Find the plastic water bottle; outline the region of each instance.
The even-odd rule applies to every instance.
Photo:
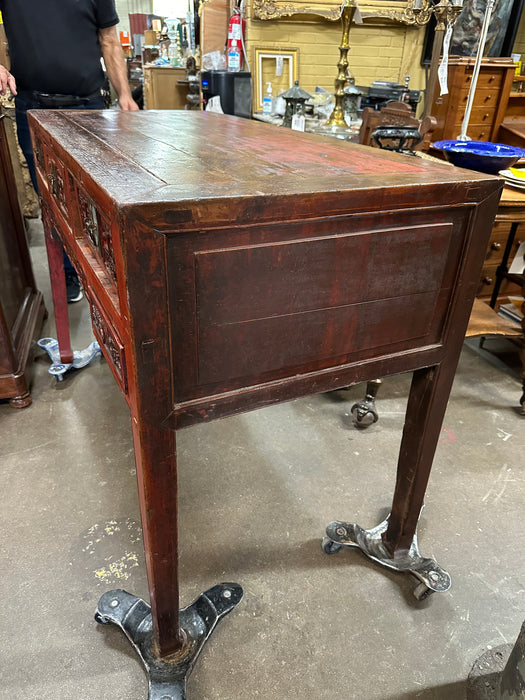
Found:
[[[272,86],[271,82],[267,82],[267,89],[266,93],[263,98],[263,114],[271,115],[272,111],[272,105],[273,101],[272,96]]]
[[[228,70],[230,72],[236,72],[240,71],[241,61],[241,56],[240,51],[237,45],[237,41],[233,38],[230,48],[228,52],[227,60]]]

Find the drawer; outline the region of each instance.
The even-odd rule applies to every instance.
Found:
[[[479,90],[489,88],[498,92],[502,85],[505,73],[504,71],[487,71],[481,70],[478,76],[478,79],[476,87],[476,96]],[[465,73],[465,82],[468,88],[470,86],[472,79],[473,68],[468,68]]]
[[[469,121],[469,127],[484,128],[490,129],[491,128],[495,118],[495,109],[478,106],[472,109]],[[455,123],[457,127],[461,126],[465,112],[464,106],[458,111],[455,119]]]
[[[500,95],[498,91],[490,89],[480,89],[479,87],[476,89],[474,106],[472,112],[472,116],[477,112],[490,111],[495,112],[497,107]],[[464,110],[466,106],[468,98],[468,90],[466,91],[462,91],[458,99],[458,112],[464,114]]]
[[[490,297],[494,289],[496,278],[496,271],[499,264],[488,264],[483,267],[480,280],[480,283],[477,294],[478,297]],[[522,287],[505,279],[501,283],[498,297],[499,296],[516,295],[522,296]]]
[[[492,125],[485,126],[479,125],[469,125],[467,130],[467,134],[472,140],[481,141],[489,141],[491,138],[492,129]]]
[[[101,211],[99,207],[92,197],[81,188],[75,184],[75,192],[79,210],[80,227],[82,235],[90,244],[92,248],[104,266],[115,286],[117,282],[116,269],[114,253],[111,230],[111,222]]]
[[[494,231],[492,235],[486,252],[485,263],[496,264],[500,264],[502,260],[506,242],[508,235],[508,231],[502,231]]]
[[[92,287],[88,287],[86,294],[90,305],[93,330],[96,338],[100,345],[104,355],[123,393],[127,395],[128,390],[127,377],[126,357],[124,345],[121,340],[118,333],[100,304]]]

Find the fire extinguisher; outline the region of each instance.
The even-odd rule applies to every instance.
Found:
[[[234,39],[237,46],[241,52],[241,58],[244,51],[244,39],[246,26],[246,22],[244,18],[244,2],[241,2],[239,6],[234,8],[229,21],[228,30],[228,36],[226,54],[228,55]]]

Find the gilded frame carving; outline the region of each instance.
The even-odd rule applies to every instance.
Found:
[[[263,20],[312,19],[323,18],[330,21],[335,21],[341,18],[341,3],[333,0],[252,0],[253,19]],[[367,23],[397,23],[410,25],[415,23],[414,16],[412,9],[413,0],[364,0],[358,4],[363,21]]]

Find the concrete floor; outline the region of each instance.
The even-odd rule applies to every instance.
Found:
[[[378,568],[354,550],[327,557],[319,545],[326,525],[331,519],[355,520],[367,528],[378,523],[390,507],[409,376],[387,378],[379,398],[380,422],[364,432],[353,428],[348,413],[363,387],[328,395],[315,396],[181,431],[179,436],[181,605],[190,604],[202,591],[221,581],[237,581],[246,593],[240,605],[221,622],[205,648],[187,685],[191,700],[291,699],[338,700],[458,699],[465,697],[465,682],[473,662],[487,647],[515,641],[525,614],[525,562],[522,555],[525,530],[523,514],[525,421],[516,410],[521,391],[513,345],[499,343],[506,363],[478,349],[476,341],[465,346],[442,431],[419,530],[421,553],[434,557],[454,577],[451,590],[419,604],[412,595],[414,579]],[[104,360],[57,383],[48,373],[49,359],[41,352],[34,363],[33,405],[21,411],[0,403],[1,441],[1,529],[0,698],[15,700],[141,700],[147,698],[147,679],[121,630],[96,624],[92,618],[98,598],[107,590],[120,587],[148,599],[128,408]],[[40,223],[32,221],[31,246],[38,283],[52,309]],[[79,349],[93,340],[86,301],[69,307],[74,348]],[[54,334],[51,318],[41,335]]]

